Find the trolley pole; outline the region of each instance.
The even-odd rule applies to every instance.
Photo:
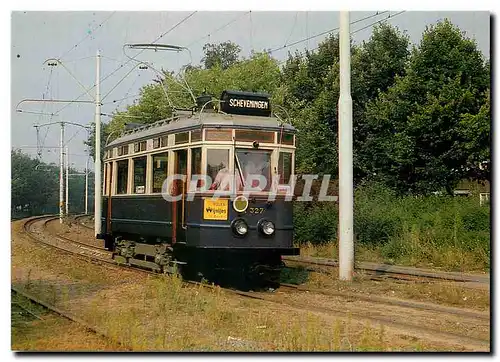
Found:
[[[70,216],[69,215],[69,154],[68,147],[66,147],[65,150],[66,155],[65,159],[66,167],[66,178],[65,185],[66,183],[65,194],[65,209],[66,217]]]
[[[101,153],[101,149],[100,145],[101,141],[100,103],[100,51],[97,49],[96,60],[96,77],[95,116],[95,165],[94,169],[95,177],[95,182],[94,191],[95,195],[94,218],[94,229],[96,236],[101,233],[101,158],[100,160]]]
[[[353,136],[352,125],[351,69],[350,36],[349,11],[340,11],[340,33],[339,38],[340,68],[340,82],[338,139],[339,145],[339,254],[339,280],[352,281],[354,265],[353,217],[353,151],[352,140]]]
[[[88,176],[89,158],[89,154],[86,161],[85,176],[85,214],[88,214]]]
[[[61,125],[60,138],[60,163],[59,186],[59,219],[61,224],[63,222],[63,218],[64,208],[63,210],[64,202],[64,169],[63,165],[64,159],[64,121],[59,124]]]

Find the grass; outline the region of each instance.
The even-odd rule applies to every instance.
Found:
[[[164,351],[366,351],[381,351],[393,348],[407,350],[417,350],[417,343],[397,339],[396,343],[380,326],[362,325],[349,319],[333,318],[325,318],[309,313],[298,313],[290,310],[285,313],[276,311],[276,307],[267,304],[260,306],[247,300],[233,299],[219,288],[184,287],[177,276],[165,276],[158,278],[150,278],[142,286],[127,290],[114,297],[120,300],[135,300],[125,306],[109,301],[115,307],[102,314],[102,304],[96,303],[85,313],[93,318],[93,322],[102,326],[114,337],[118,338],[137,351],[159,350]],[[142,298],[131,299],[130,295],[142,295]]]
[[[13,293],[11,297],[12,307],[13,311],[21,310],[24,314],[12,313],[11,334],[11,349],[15,351],[109,351],[115,350],[119,351],[124,349],[100,336],[98,336],[63,317],[49,311],[43,307],[30,301],[17,293]],[[39,317],[39,319],[25,311],[27,310]]]
[[[354,214],[355,254],[357,260],[361,260],[421,267],[441,268],[445,270],[469,272],[478,271],[490,271],[490,205],[480,206],[478,197],[474,196],[464,198],[441,196],[415,197],[411,196],[398,197],[390,190],[376,184],[359,186],[355,192]],[[337,241],[338,205],[331,203],[319,203],[313,204],[297,203],[294,210],[295,239],[305,255],[337,258]]]
[[[338,277],[338,268],[326,268],[318,267],[318,271],[308,271],[303,267],[288,261],[289,267],[282,276],[282,283],[300,284],[315,289],[320,289],[327,293],[329,290],[338,291],[340,290],[361,293],[416,300],[426,302],[431,302],[440,304],[450,306],[474,309],[482,311],[487,311],[490,307],[490,291],[486,289],[474,289],[463,286],[459,283],[446,281],[408,281],[402,282],[388,279],[383,281],[374,281],[370,279],[370,275],[357,272],[352,283],[339,282]]]
[[[326,351],[449,350],[462,348],[431,341],[417,340],[396,331],[386,331],[382,326],[365,324],[350,318],[317,314],[253,300],[245,299],[227,293],[217,287],[186,286],[177,276],[154,276],[146,277],[125,271],[117,271],[79,261],[69,257],[62,258],[55,256],[50,249],[35,247],[29,242],[16,241],[12,245],[12,277],[17,286],[28,288],[31,293],[105,330],[112,340],[117,340],[137,351]],[[78,329],[72,324],[58,326],[60,322],[55,322],[42,329],[39,325],[30,325],[24,330],[12,330],[13,345],[25,350],[76,350],[80,348],[87,350],[98,350],[106,347],[86,335],[79,334]],[[294,277],[299,278],[307,277],[319,286],[322,281],[300,271]]]

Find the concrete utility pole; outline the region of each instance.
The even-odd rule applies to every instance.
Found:
[[[94,230],[96,235],[101,234],[101,162],[101,149],[100,144],[101,140],[100,101],[100,51],[97,49],[96,60],[96,76],[95,115],[95,165],[94,169],[95,179],[94,191],[95,195],[94,218]]]
[[[64,207],[63,209],[64,203],[64,169],[63,165],[64,161],[64,122],[60,122],[61,127],[60,136],[60,163],[59,186],[59,219],[61,224],[63,221]]]
[[[340,29],[339,42],[340,64],[340,82],[338,139],[339,145],[339,280],[352,281],[354,265],[353,217],[353,148],[352,113],[350,47],[350,27],[349,12],[343,11],[340,14]]]
[[[66,180],[65,199],[65,209],[66,217],[70,216],[69,215],[69,151],[67,146],[65,149],[66,157],[65,156],[66,167]]]

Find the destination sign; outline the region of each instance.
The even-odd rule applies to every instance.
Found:
[[[232,107],[252,108],[267,109],[269,108],[269,102],[265,101],[246,100],[242,99],[233,99],[233,98],[229,100],[229,106]]]
[[[226,113],[231,114],[262,116],[269,117],[271,114],[271,108],[268,94],[236,91],[224,91],[221,96],[221,110]]]

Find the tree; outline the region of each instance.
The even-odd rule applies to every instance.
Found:
[[[132,105],[128,106],[126,111],[115,113],[110,123],[102,126],[101,137],[102,149],[107,135],[112,134],[110,140],[118,137],[128,123],[139,123],[148,124],[171,117],[173,110],[166,98],[165,91],[167,90],[168,98],[175,108],[193,108],[195,105],[191,95],[187,90],[186,82],[195,96],[204,92],[217,98],[226,89],[236,89],[245,91],[274,93],[279,84],[280,71],[277,61],[265,53],[254,53],[251,58],[242,60],[224,70],[219,64],[209,69],[204,69],[193,67],[186,71],[183,77],[167,71],[163,71],[163,78],[142,88],[139,100]],[[87,143],[94,149],[95,136],[93,131]]]
[[[25,212],[29,215],[33,215],[54,212],[58,209],[59,171],[57,166],[53,164],[49,165],[39,161],[38,159],[33,159],[19,151],[11,150],[11,204],[12,212]]]
[[[54,213],[59,213],[59,166],[42,162],[38,159],[34,159],[18,150],[11,150],[11,212],[12,216],[27,216]],[[83,174],[80,176],[69,176],[69,202],[70,212],[83,212],[84,208],[85,180]],[[93,173],[89,173],[89,210],[93,209]],[[70,168],[68,173],[73,174],[79,173],[77,170]]]
[[[469,39],[455,26],[446,20],[427,28],[418,47],[414,48],[405,75],[397,78],[395,84],[368,105],[367,110],[368,127],[370,131],[365,144],[367,150],[365,164],[370,166],[370,172],[400,192],[428,193],[445,188],[451,194],[454,187],[461,179],[470,176],[470,149],[476,142],[472,136],[480,127],[482,135],[479,139],[489,138],[489,125],[487,108],[480,109],[488,106],[487,93],[489,86],[489,71],[483,58],[474,41]],[[480,157],[490,153],[488,148]]]
[[[221,67],[222,69],[226,69],[238,62],[238,58],[242,48],[238,45],[229,41],[218,44],[212,44],[208,43],[204,45],[203,50],[205,55],[202,59],[205,69],[210,69],[217,66]]]
[[[290,54],[282,73],[282,83],[283,105],[297,118],[296,125],[299,129],[299,148],[297,152],[297,165],[307,165],[309,158],[323,162],[311,162],[314,166],[313,172],[337,174],[337,153],[339,78],[339,35],[332,35],[322,42],[316,52],[306,52],[304,57]],[[367,166],[363,157],[365,151],[364,144],[368,130],[366,125],[365,108],[367,103],[393,84],[397,76],[404,74],[405,65],[408,58],[408,37],[389,25],[383,24],[374,28],[371,38],[360,45],[351,45],[352,61],[352,82],[354,149],[354,178],[357,183],[366,175]],[[318,140],[323,140],[326,144],[319,146]]]

